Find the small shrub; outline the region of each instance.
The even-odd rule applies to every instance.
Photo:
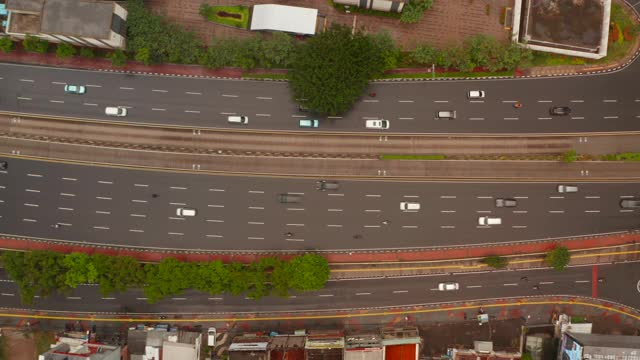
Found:
[[[570,163],[574,162],[578,159],[578,155],[576,151],[572,149],[565,152],[562,156],[562,161],[564,161],[566,163]]]
[[[485,258],[480,261],[482,263],[494,268],[498,269],[506,267],[509,263],[507,258],[495,255],[493,255]]]
[[[48,51],[49,43],[48,41],[41,39],[35,36],[30,35],[26,35],[26,36],[22,43],[24,50],[43,54]]]
[[[60,58],[67,58],[71,57],[76,54],[76,49],[73,45],[66,43],[59,43],[56,48],[56,56]]]
[[[564,270],[569,263],[571,256],[569,250],[565,247],[559,246],[548,252],[545,258],[545,262],[550,266],[554,268],[555,270],[560,271]]]
[[[3,36],[4,37],[0,37],[0,50],[4,52],[4,53],[8,53],[12,51],[13,49],[13,42],[9,37]]]
[[[486,4],[485,11],[487,16],[489,16],[491,11],[490,4]]]
[[[81,47],[83,48],[80,48],[79,55],[86,58],[94,58],[95,56],[93,49],[85,47]]]
[[[126,55],[122,50],[118,49],[106,56],[111,60],[113,66],[120,67],[125,65],[127,60],[127,56]]]
[[[433,0],[413,0],[405,5],[400,18],[400,22],[405,23],[417,23],[423,18],[424,12],[431,8]]]

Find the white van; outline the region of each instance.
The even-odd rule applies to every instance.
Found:
[[[420,209],[420,203],[416,202],[400,202],[400,209],[404,212],[412,212],[419,211]]]
[[[574,185],[558,185],[557,187],[557,191],[560,193],[573,193],[578,192],[578,187]]]
[[[207,345],[211,347],[215,347],[216,341],[217,330],[213,327],[209,327],[207,333]]]
[[[478,218],[478,225],[484,226],[493,225],[501,225],[501,218],[497,217],[496,217],[483,216]]]
[[[370,129],[389,129],[391,123],[387,120],[381,119],[379,120],[366,120],[365,124],[365,128]]]
[[[105,110],[105,114],[108,116],[125,117],[127,114],[127,108],[119,106],[117,107],[106,107]]]
[[[191,217],[196,216],[197,211],[195,209],[191,208],[178,208],[176,211],[176,215],[184,217]]]
[[[242,124],[247,124],[248,122],[248,117],[246,116],[228,116],[228,121],[229,123]]]

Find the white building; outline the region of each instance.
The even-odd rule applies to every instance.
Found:
[[[36,36],[45,40],[56,43],[64,42],[79,46],[97,47],[111,49],[126,49],[126,27],[127,11],[121,6],[113,1],[83,0],[6,0],[7,19],[6,34],[17,39],[24,39],[27,34]]]

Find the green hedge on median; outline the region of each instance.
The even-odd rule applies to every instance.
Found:
[[[604,155],[602,156],[602,160],[609,161],[640,161],[640,152],[627,152],[623,153],[611,154]]]

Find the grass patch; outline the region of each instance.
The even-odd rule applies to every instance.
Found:
[[[9,360],[8,351],[8,347],[7,340],[6,336],[2,336],[1,338],[0,336],[0,360]]]
[[[248,78],[267,79],[282,79],[287,80],[288,78],[288,74],[276,73],[246,73],[241,76],[244,78]]]
[[[624,153],[610,154],[603,155],[601,156],[601,160],[608,161],[640,161],[640,152],[628,152]]]
[[[584,323],[588,323],[588,319],[587,321],[586,317],[580,316],[572,316],[571,319],[571,323],[577,324]]]
[[[50,349],[50,345],[54,343],[55,341],[54,333],[49,331],[34,331],[33,334],[36,346],[36,351],[40,354],[44,353]]]
[[[202,4],[199,13],[208,20],[212,22],[244,29],[248,29],[249,15],[249,8],[245,6],[211,6],[206,4]]]
[[[345,13],[348,11],[351,13],[355,13],[365,15],[386,17],[398,19],[401,17],[401,13],[380,11],[376,10],[360,8],[356,6],[352,6],[340,4],[335,4],[332,0],[328,0],[333,7],[340,12]]]
[[[476,77],[499,76],[513,76],[513,71],[504,71],[502,72],[451,72],[435,73],[435,78],[463,77]],[[383,74],[381,78],[385,79],[394,78],[432,78],[434,74],[430,73],[394,73],[390,74]]]
[[[383,154],[379,156],[381,160],[442,160],[447,159],[445,155],[434,154],[430,155],[410,155],[388,154]]]

